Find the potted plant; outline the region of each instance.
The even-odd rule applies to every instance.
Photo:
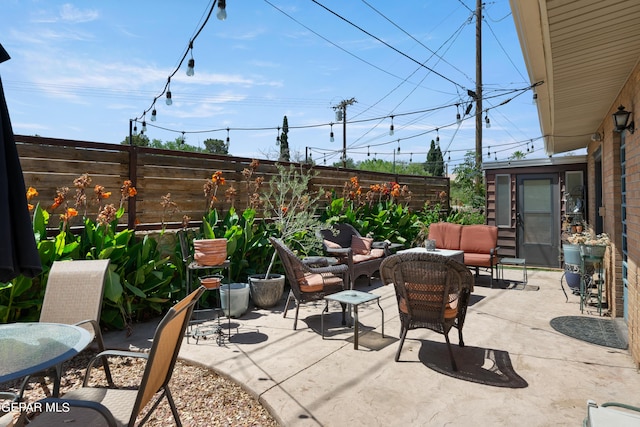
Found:
[[[287,167],[276,163],[277,173],[269,182],[265,191],[260,197],[264,219],[271,221],[268,228],[268,234],[279,238],[294,251],[302,255],[306,255],[315,250],[320,250],[320,242],[316,235],[316,231],[323,228],[324,224],[315,213],[316,204],[322,193],[321,189],[316,194],[309,192],[309,183],[314,174],[294,165]],[[250,293],[255,306],[267,308],[274,306],[282,297],[284,291],[285,275],[272,273],[276,258],[276,253],[274,249],[265,274],[249,275]]]

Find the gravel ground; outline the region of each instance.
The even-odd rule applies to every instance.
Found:
[[[278,427],[277,423],[260,403],[255,398],[234,382],[204,367],[188,364],[178,359],[175,367],[170,386],[182,424],[186,426],[253,426]],[[115,384],[121,388],[132,387],[139,383],[144,367],[144,360],[132,358],[111,358],[111,370]],[[87,350],[64,364],[65,372],[61,385],[61,395],[69,390],[81,387],[85,369],[95,352]],[[176,425],[166,400],[164,398],[145,425],[150,426],[165,426]],[[47,396],[38,380],[34,380],[24,394],[29,403]],[[91,385],[107,385],[101,368],[93,371]],[[16,381],[4,385],[3,391],[18,392],[21,383]]]

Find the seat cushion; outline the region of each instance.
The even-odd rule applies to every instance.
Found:
[[[373,242],[373,238],[360,237],[352,234],[351,247],[354,254],[363,255],[368,255],[371,251],[371,247]]]
[[[460,250],[460,240],[463,226],[459,224],[448,223],[444,222],[439,222],[430,224],[428,238],[436,241],[436,247],[441,249]]]
[[[492,267],[491,258],[490,254],[473,253],[465,252],[464,255],[464,264],[468,266],[487,267]],[[494,256],[493,259],[493,265],[496,265],[498,262],[498,258]]]
[[[458,313],[458,305],[457,300],[453,301],[453,302],[446,305],[444,319],[452,319],[456,317]],[[399,304],[399,310],[407,315],[409,313],[407,308],[406,301],[403,297],[400,297]]]
[[[333,275],[325,275],[324,278],[321,274],[315,273],[306,273],[299,281],[300,288],[301,292],[307,292],[311,293],[316,292],[326,291],[334,288],[343,286],[343,281],[341,277]]]
[[[382,258],[384,255],[384,250],[382,249],[373,249],[367,254],[354,254],[352,258],[353,259],[353,263],[355,264],[375,259]]]

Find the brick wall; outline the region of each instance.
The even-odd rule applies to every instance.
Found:
[[[624,105],[627,111],[634,111],[636,126],[640,125],[640,66],[636,68],[603,120],[598,131],[605,136],[601,142],[591,142],[588,147],[588,187],[594,190],[596,181],[594,154],[601,148],[602,170],[602,201],[605,211],[603,219],[604,232],[608,233],[612,239],[612,247],[605,261],[607,272],[607,297],[613,318],[624,316],[623,299],[623,266],[622,213],[621,160],[620,151],[621,135],[613,130],[613,121],[611,117],[619,105]],[[640,131],[632,133],[625,131],[626,153],[626,193],[627,251],[628,255],[627,264],[628,293],[627,298],[627,320],[629,344],[629,350],[637,365],[640,366],[640,287],[638,279],[638,264],[640,260],[640,222]],[[598,211],[592,191],[589,196],[589,222],[594,224]]]

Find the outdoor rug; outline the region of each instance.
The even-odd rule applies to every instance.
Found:
[[[627,349],[628,344],[625,338],[619,331],[615,321],[611,319],[580,316],[564,316],[551,319],[550,324],[553,329],[565,335],[587,342],[607,347],[619,349]]]

